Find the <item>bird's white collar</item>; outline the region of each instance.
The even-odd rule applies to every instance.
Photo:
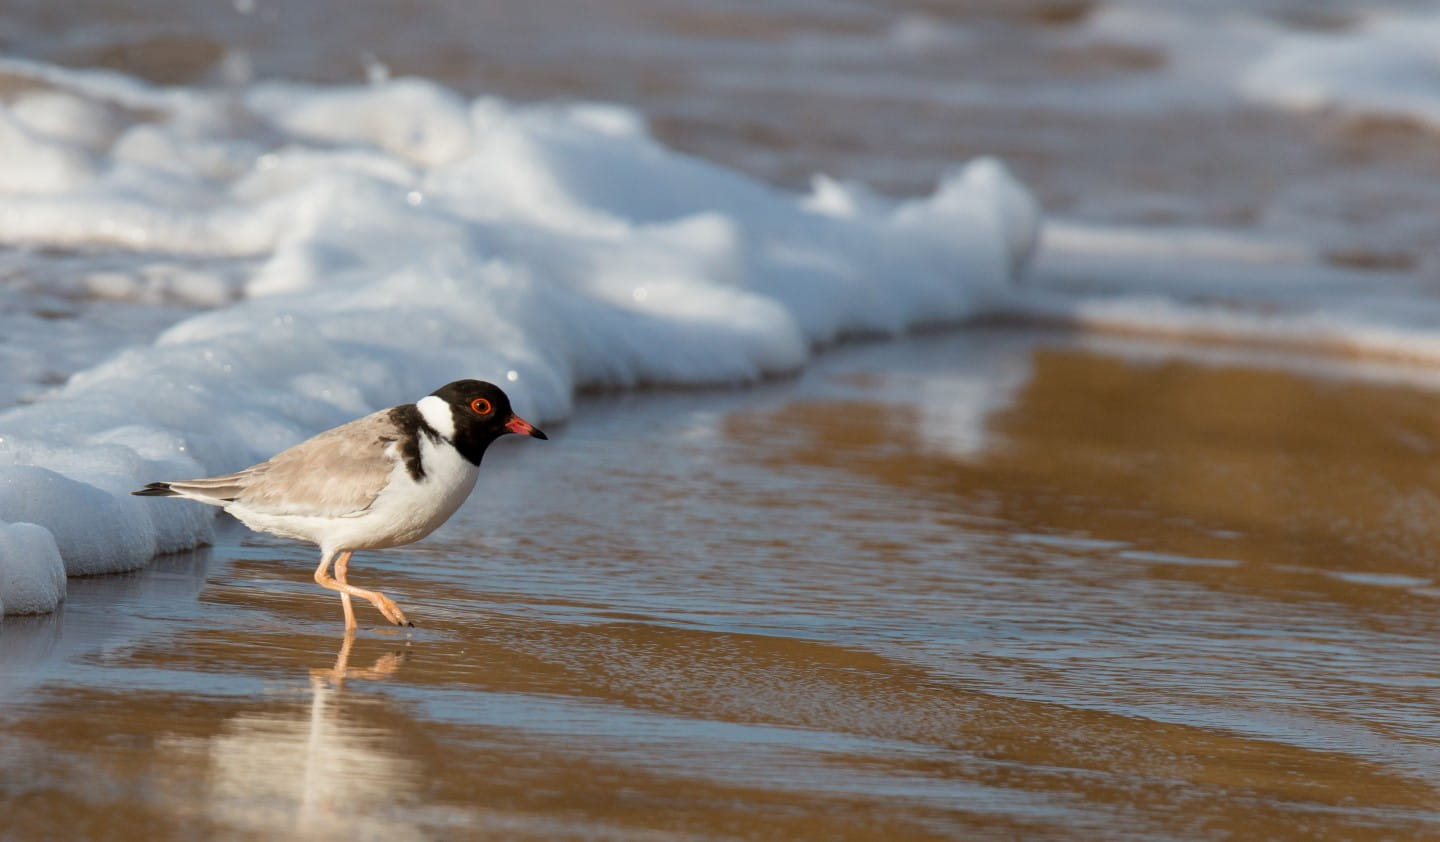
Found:
[[[416,406],[425,422],[446,440],[453,440],[455,429],[454,417],[452,407],[448,402],[437,396],[431,395],[417,401]]]

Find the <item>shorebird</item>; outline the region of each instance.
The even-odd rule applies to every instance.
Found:
[[[143,496],[180,497],[222,508],[252,529],[319,545],[322,558],[313,578],[320,586],[341,593],[347,634],[357,628],[351,595],[368,600],[392,624],[414,626],[394,602],[384,594],[348,584],[348,565],[354,551],[395,547],[423,539],[446,521],[472,493],[483,454],[492,442],[510,432],[546,440],[546,434],[513,413],[508,397],[495,384],[474,380],[458,380],[444,386],[419,401],[382,410],[321,433],[255,465],[232,474],[183,481],[153,482],[132,494]]]

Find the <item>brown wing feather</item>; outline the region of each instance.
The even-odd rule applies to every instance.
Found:
[[[385,486],[398,459],[397,449],[389,446],[403,435],[388,414],[390,410],[382,410],[317,435],[280,453],[266,461],[232,475],[199,481],[235,490],[234,501],[251,510],[266,513],[325,516],[341,516],[360,512],[369,507]],[[214,495],[215,489],[205,489],[204,493]]]

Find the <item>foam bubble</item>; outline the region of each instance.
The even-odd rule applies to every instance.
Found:
[[[50,532],[42,527],[28,523],[0,523],[0,616],[47,613],[53,611],[64,598],[66,591],[66,571],[56,544]]]

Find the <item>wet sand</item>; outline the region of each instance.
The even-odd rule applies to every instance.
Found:
[[[354,647],[343,647],[338,600],[311,584],[312,550],[227,527],[214,548],[161,559],[135,575],[74,580],[62,613],[6,620],[0,635],[0,834],[5,839],[526,839],[1425,838],[1440,835],[1440,669],[1434,448],[1440,437],[1433,377],[1421,370],[1020,331],[980,329],[832,351],[800,378],[744,390],[592,396],[549,443],[506,441],[489,456],[476,496],[454,521],[422,545],[358,556],[351,576],[392,595],[421,627],[400,634],[366,607]]]

